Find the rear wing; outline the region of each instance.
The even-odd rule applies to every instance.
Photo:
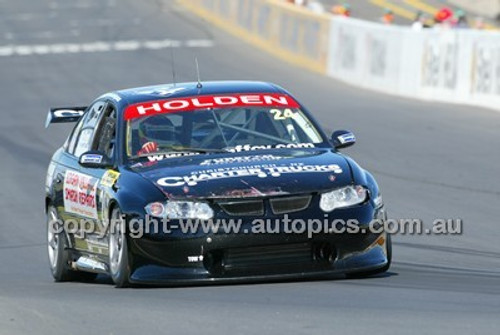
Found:
[[[50,108],[47,117],[45,127],[46,129],[52,123],[61,123],[74,122],[78,121],[83,114],[87,107],[68,107],[66,108]]]

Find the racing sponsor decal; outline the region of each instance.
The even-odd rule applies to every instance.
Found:
[[[284,174],[309,173],[331,173],[340,174],[343,172],[340,166],[336,164],[322,165],[308,165],[300,163],[285,165],[267,164],[246,166],[230,168],[221,168],[197,171],[193,172],[189,175],[185,176],[173,176],[161,178],[157,180],[157,184],[164,187],[195,186],[199,183],[206,181],[241,177],[256,176],[260,178],[274,177],[278,177]]]
[[[229,157],[208,159],[201,162],[200,165],[204,166],[211,165],[215,165],[235,163],[245,163],[249,162],[268,161],[273,161],[283,159],[286,157],[271,155],[269,155],[261,155],[249,156]]]
[[[79,117],[81,116],[85,113],[84,112],[83,110],[63,109],[57,109],[53,111],[53,116],[56,118]]]
[[[204,257],[203,255],[197,255],[195,256],[188,256],[187,259],[188,257],[188,262],[191,263],[195,262],[199,262],[203,261]]]
[[[78,120],[84,113],[85,107],[77,107],[73,108],[52,108],[50,109],[45,122],[45,129],[52,123],[69,122],[73,122]]]
[[[81,159],[81,163],[89,163],[98,164],[102,162],[103,156],[98,154],[84,154]]]
[[[65,174],[63,190],[64,202],[64,207],[66,212],[96,219],[98,218],[96,201],[97,179],[87,175],[71,170],[67,170]]]
[[[345,133],[347,134],[343,134],[337,137],[341,144],[352,143],[350,142],[355,142],[355,138],[354,134],[350,133]]]
[[[291,110],[291,109],[288,108],[284,110],[283,111],[279,109],[271,109],[270,112],[273,116],[274,120],[284,120],[290,118],[295,119],[297,115],[296,113]]]
[[[120,173],[113,170],[107,170],[101,179],[101,185],[105,186],[106,187],[111,187],[113,186],[120,175]]]
[[[200,154],[201,153],[193,152],[175,152],[175,153],[155,154],[148,155],[147,157],[150,162],[160,161],[165,159],[182,157],[187,156],[195,156]]]
[[[315,148],[315,145],[312,143],[288,143],[288,144],[266,145],[253,145],[247,144],[243,145],[239,145],[229,148],[227,148],[227,151],[232,152],[239,152],[259,150],[272,149],[280,149],[285,148],[292,149],[311,148]]]
[[[225,150],[232,153],[250,151],[270,149],[276,149],[287,148],[291,149],[310,148],[315,148],[315,145],[312,143],[291,143],[287,144],[267,145],[249,145],[251,144],[239,145],[232,147],[226,148]],[[165,159],[182,157],[187,156],[195,156],[200,155],[200,153],[194,152],[173,152],[175,153],[156,154],[152,153],[147,156],[148,160],[151,162],[161,161]],[[241,157],[225,158],[228,163],[237,162],[258,161],[272,159],[277,159],[278,156],[270,155],[266,155],[262,156],[246,156],[246,158]],[[225,163],[221,160],[217,163],[209,163],[207,159],[206,163],[201,163],[200,165],[220,164]],[[266,157],[268,158],[261,158]]]
[[[222,108],[245,107],[256,107],[260,106],[273,107],[279,107],[298,108],[299,104],[292,98],[285,94],[259,93],[250,93],[248,94],[207,95],[191,97],[186,97],[144,102],[131,105],[125,110],[124,119],[129,120],[144,116],[162,113],[167,113],[187,111],[205,108]]]

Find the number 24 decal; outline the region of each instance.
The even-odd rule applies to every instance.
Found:
[[[283,111],[282,111],[278,109],[273,109],[269,111],[274,115],[274,120],[284,120],[290,118],[294,119],[296,117],[296,113],[295,113],[290,109],[286,109]]]

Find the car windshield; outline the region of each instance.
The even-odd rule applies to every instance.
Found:
[[[311,122],[299,108],[250,107],[252,108],[228,108],[214,109],[210,108],[191,111],[173,112],[149,115],[136,118],[127,121],[127,155],[132,158],[146,156],[152,151],[143,152],[143,147],[149,143],[154,143],[152,152],[159,152],[184,151],[188,152],[239,151],[274,148],[310,148],[323,142],[321,135]]]

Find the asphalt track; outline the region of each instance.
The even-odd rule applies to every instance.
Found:
[[[116,334],[120,333],[285,334],[379,333],[392,334],[498,334],[500,327],[500,223],[498,217],[500,198],[500,113],[483,109],[409,100],[358,89],[286,64],[215,29],[168,1],[14,1],[0,0],[0,42],[4,55],[0,57],[0,196],[0,334]],[[429,226],[435,218],[462,218],[465,232],[459,236],[394,236],[394,263],[388,275],[362,280],[343,279],[179,288],[115,289],[104,276],[94,284],[53,282],[47,264],[43,207],[43,187],[46,168],[52,153],[64,140],[70,127],[57,125],[46,131],[43,127],[47,107],[86,104],[105,91],[116,89],[171,81],[170,49],[146,49],[48,53],[28,54],[8,53],[12,45],[51,45],[61,43],[77,43],[158,40],[182,40],[174,50],[178,80],[195,80],[194,57],[199,57],[202,79],[252,79],[273,81],[286,87],[308,106],[328,131],[347,127],[355,132],[359,141],[349,152],[361,165],[373,171],[381,187],[391,218],[420,218]],[[213,41],[200,48],[193,40]]]

